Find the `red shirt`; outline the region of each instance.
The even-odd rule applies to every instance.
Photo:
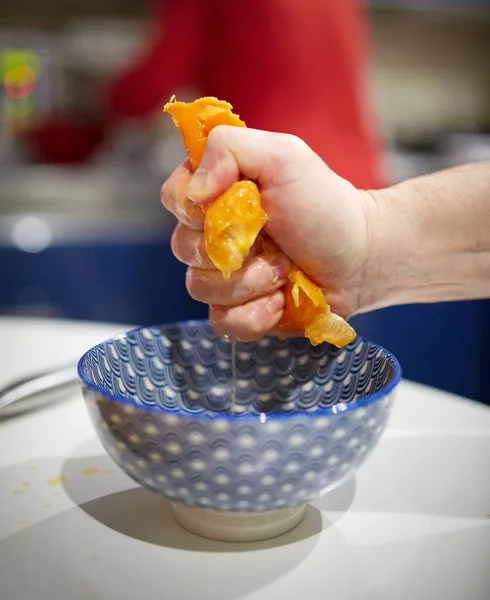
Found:
[[[368,27],[364,11],[357,0],[168,0],[157,7],[151,39],[145,53],[111,85],[109,97],[113,112],[120,116],[143,116],[159,109],[174,92],[185,85],[197,86],[203,95],[211,95],[230,101],[249,127],[295,134],[304,139],[327,163],[332,169],[359,187],[374,188],[384,184],[381,169],[381,148],[374,116],[369,105],[369,52]]]

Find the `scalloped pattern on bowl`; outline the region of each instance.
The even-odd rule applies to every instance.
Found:
[[[106,342],[90,350],[82,360],[81,373],[86,382],[118,398],[126,398],[144,407],[191,413],[213,413],[229,410],[231,402],[231,342],[215,335],[207,322],[190,322],[157,328],[143,328]],[[269,337],[255,343],[238,343],[236,353],[236,413],[257,414],[301,410],[314,411],[357,400],[384,389],[395,376],[397,369],[396,361],[387,351],[373,343],[357,338],[347,348],[340,350],[327,344],[314,347],[304,338],[282,340]]]

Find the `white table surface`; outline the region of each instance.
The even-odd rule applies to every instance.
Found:
[[[0,600],[174,600],[367,599],[489,600],[490,596],[490,408],[419,385],[403,381],[387,431],[380,444],[354,480],[309,506],[305,520],[289,534],[266,542],[242,545],[207,541],[185,531],[173,522],[164,500],[140,488],[112,463],[99,443],[87,415],[81,395],[76,391],[60,403],[0,422]],[[55,365],[77,357],[92,345],[127,328],[121,326],[0,318],[0,385],[37,368]]]

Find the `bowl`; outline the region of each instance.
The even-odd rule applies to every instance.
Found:
[[[255,541],[286,533],[301,521],[307,504],[350,478],[375,447],[385,428],[401,372],[398,361],[388,350],[360,337],[341,350],[325,344],[314,347],[304,338],[281,340],[271,336],[252,343],[236,343],[236,396],[233,404],[232,343],[215,335],[207,321],[190,321],[154,327],[142,328],[115,337],[92,348],[80,359],[78,372],[88,410],[102,444],[116,463],[139,484],[168,498],[174,517],[184,528],[207,538],[234,541]]]

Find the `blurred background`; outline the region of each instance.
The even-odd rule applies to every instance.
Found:
[[[144,324],[207,316],[207,308],[191,300],[184,287],[185,268],[172,257],[169,242],[174,222],[159,206],[160,183],[184,157],[179,135],[160,109],[173,92],[183,99],[209,93],[231,101],[250,126],[289,131],[305,138],[333,168],[361,187],[374,187],[463,162],[490,159],[490,0],[254,0],[230,2],[214,0],[43,0],[19,0],[0,4],[0,313]],[[490,403],[490,301],[390,308],[354,319],[359,332],[387,346],[400,357],[406,377]],[[295,115],[290,106],[296,97],[309,98],[301,115]]]

